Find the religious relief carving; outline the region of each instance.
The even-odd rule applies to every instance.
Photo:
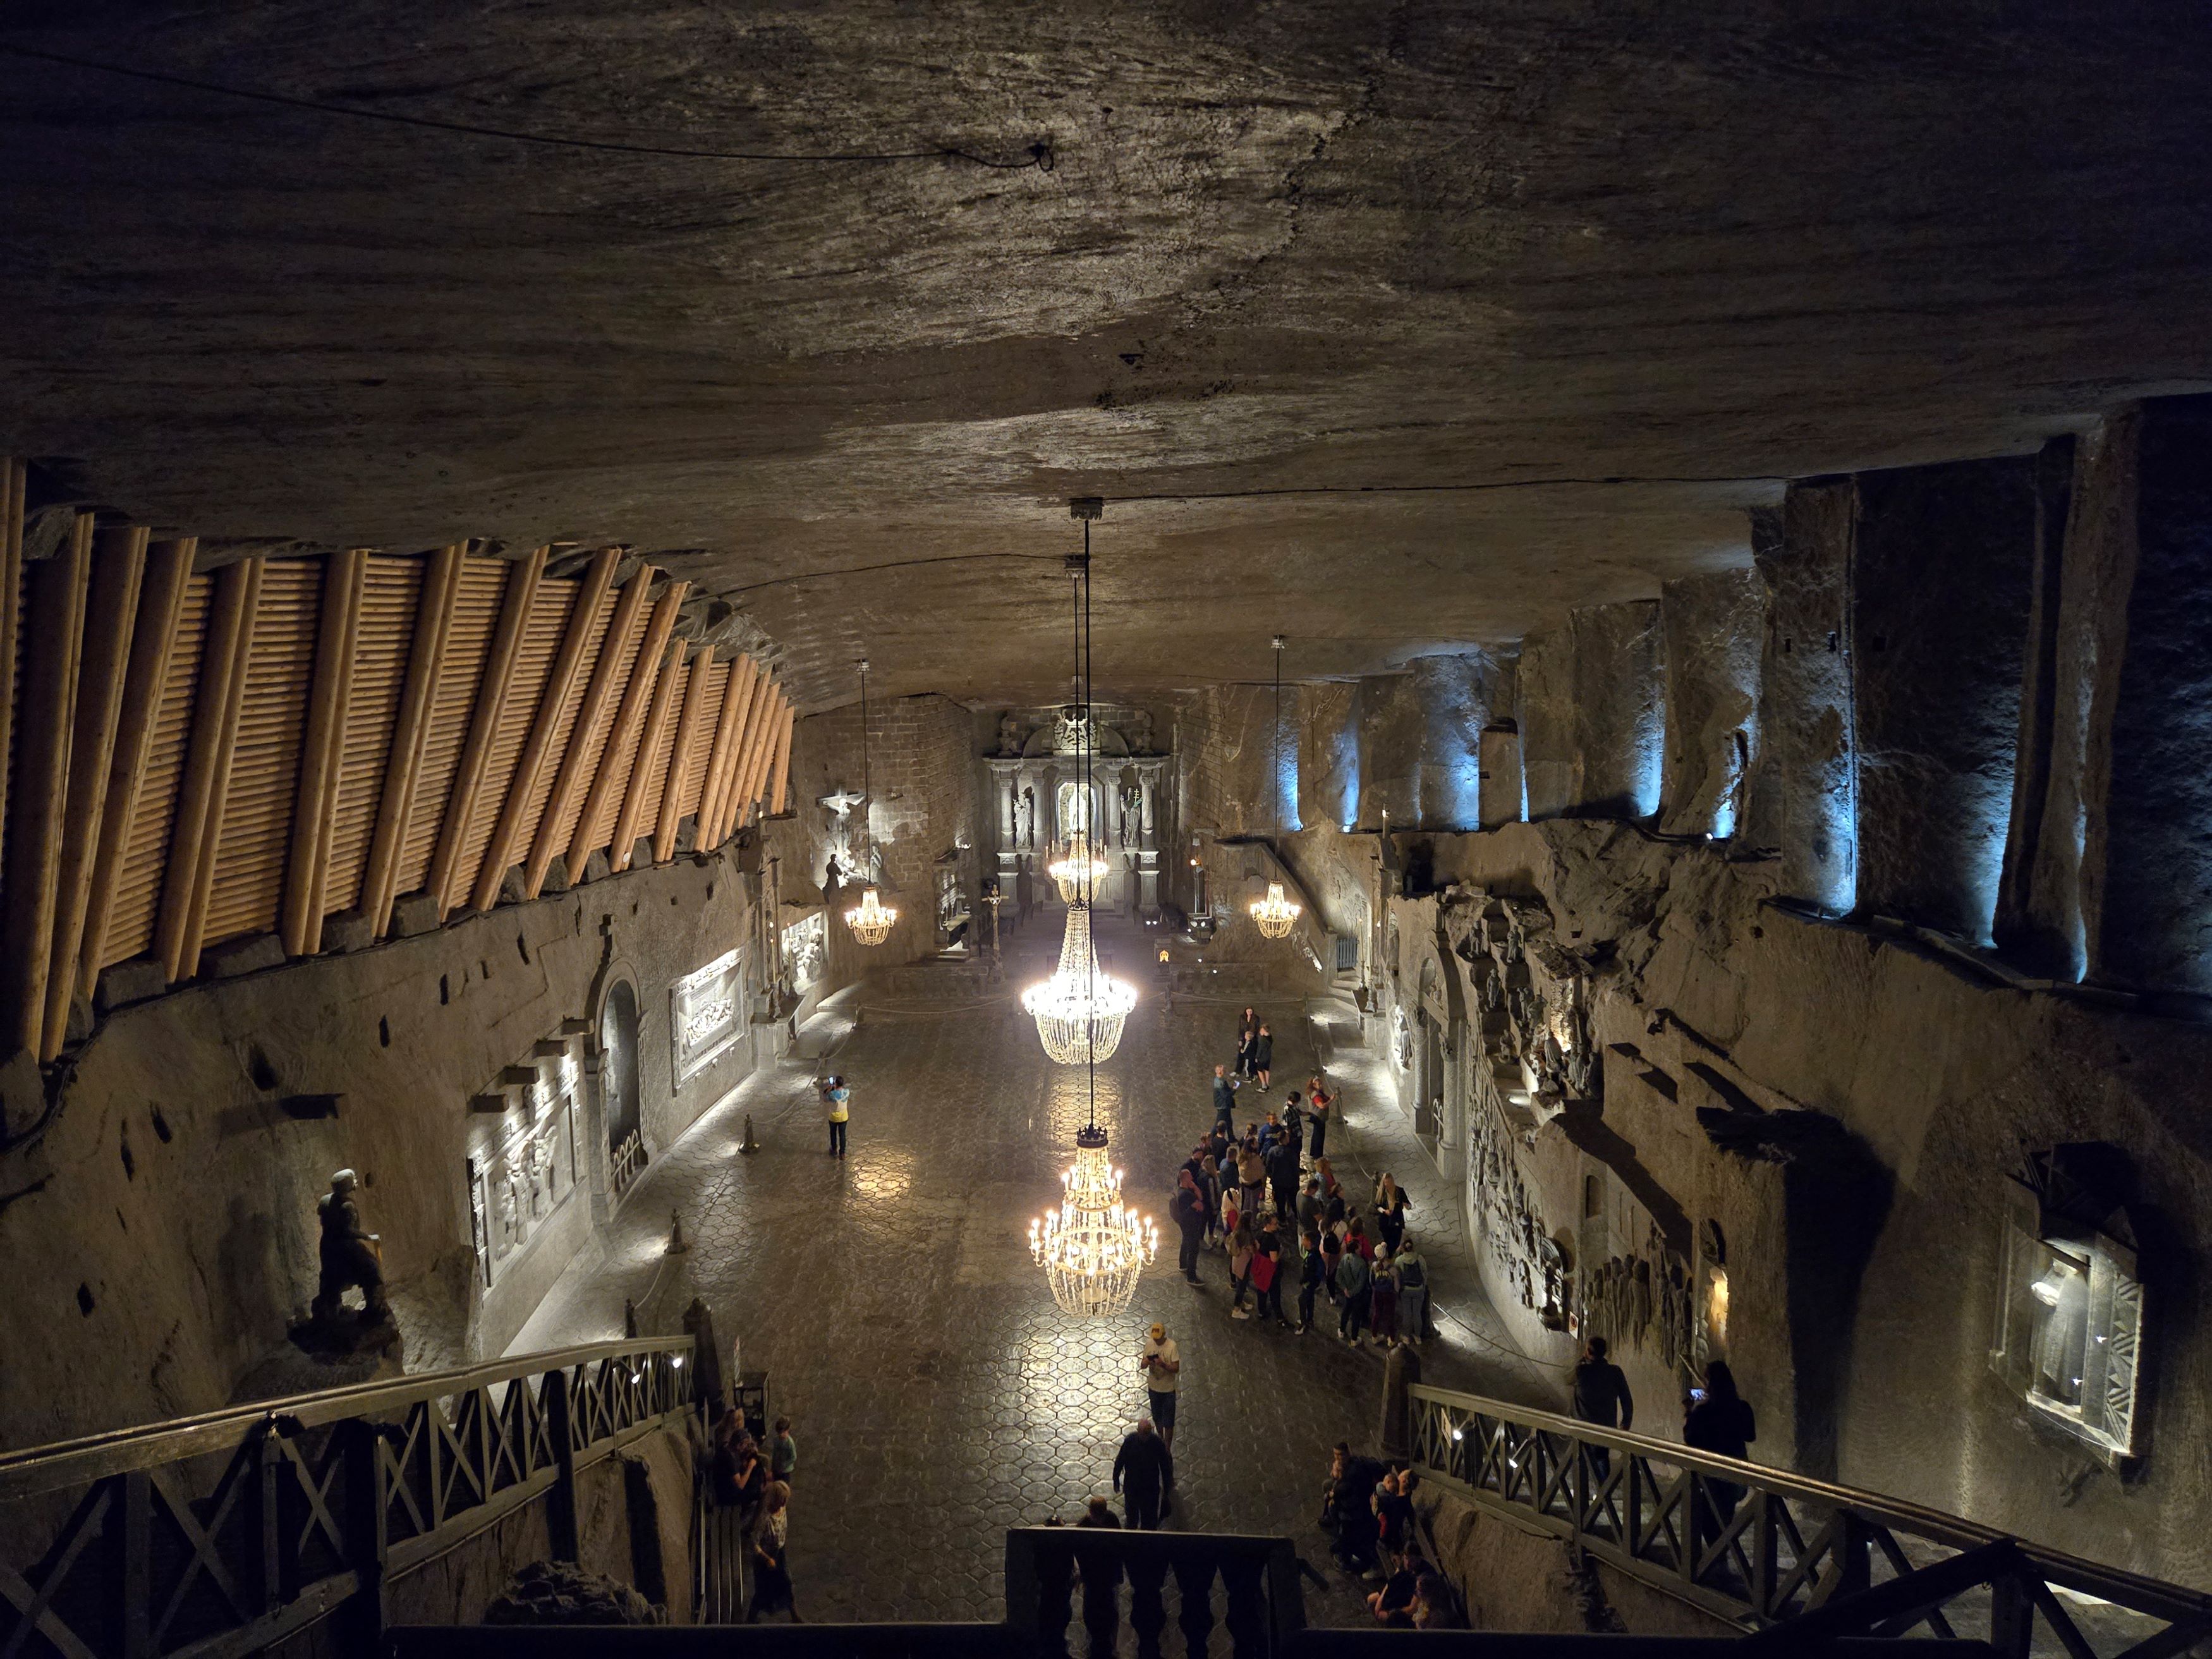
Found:
[[[547,1056],[542,1045],[539,1058],[532,1062],[538,1081],[507,1091],[510,1104],[466,1166],[472,1243],[483,1284],[489,1288],[515,1255],[529,1244],[577,1187],[579,1172],[574,1129],[575,1099],[581,1073],[573,1051]]]
[[[998,726],[998,753],[1004,757],[1017,757],[1020,755],[1027,735],[1027,727],[1018,714],[1009,710],[1000,717]]]
[[[1139,708],[1133,711],[1121,728],[1130,753],[1137,755],[1149,755],[1153,752],[1154,733],[1154,720],[1149,710]]]
[[[672,1028],[674,1042],[674,1073],[679,1087],[717,1058],[735,1041],[738,1031],[743,975],[743,951],[735,949],[678,981],[672,993]]]
[[[826,913],[813,913],[783,927],[780,946],[784,981],[794,994],[804,995],[821,977],[826,963]]]

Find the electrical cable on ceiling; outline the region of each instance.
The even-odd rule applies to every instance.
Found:
[[[861,164],[954,159],[992,170],[1052,172],[1056,162],[1050,143],[1041,139],[1028,145],[1021,160],[995,159],[950,145],[887,152],[794,152],[729,150],[652,144],[543,133],[331,103],[312,98],[204,81],[184,76],[15,45],[0,44],[0,53],[230,98],[326,115],[346,117],[475,137],[580,150],[686,159],[800,163]]]

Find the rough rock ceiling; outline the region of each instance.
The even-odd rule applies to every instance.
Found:
[[[15,5],[0,24],[4,440],[114,507],[215,539],[411,548],[454,538],[629,542],[748,609],[787,649],[788,682],[812,707],[843,701],[864,640],[883,690],[1049,696],[1058,684],[1069,495],[1107,495],[1097,599],[1099,672],[1125,690],[1264,675],[1271,632],[1293,635],[1297,672],[1370,672],[1455,642],[1509,641],[1573,605],[1651,592],[1667,575],[1742,557],[1742,508],[1790,475],[2016,448],[2128,390],[2212,381],[2212,24],[2196,9],[1670,4],[842,3],[775,8],[620,0],[339,0],[157,9],[70,3]],[[555,147],[279,106],[20,55],[48,52],[392,114],[659,148],[877,153],[949,146],[1017,164],[1048,143],[1055,166],[726,161]]]

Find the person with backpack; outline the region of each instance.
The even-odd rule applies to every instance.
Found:
[[[1398,1319],[1401,1335],[1403,1340],[1419,1346],[1425,1339],[1429,1304],[1425,1263],[1409,1237],[1392,1258],[1398,1275]]]
[[[822,1097],[826,1107],[830,1136],[830,1154],[842,1158],[846,1154],[847,1133],[849,1114],[850,1091],[842,1075],[832,1075],[822,1088]]]
[[[1356,1249],[1344,1249],[1336,1270],[1336,1283],[1344,1297],[1340,1314],[1340,1336],[1349,1346],[1358,1346],[1362,1332],[1367,1324],[1371,1295],[1371,1273],[1365,1257]]]

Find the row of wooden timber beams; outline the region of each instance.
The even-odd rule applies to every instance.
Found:
[[[204,948],[255,933],[275,933],[289,957],[319,951],[327,918],[352,912],[356,937],[385,937],[401,894],[438,919],[542,892],[556,860],[578,881],[596,854],[620,872],[647,836],[656,864],[672,860],[687,818],[698,851],[720,848],[761,810],[784,811],[795,709],[769,672],[748,656],[723,662],[673,632],[688,587],[647,566],[616,586],[617,550],[600,550],[573,580],[545,574],[546,549],[515,562],[466,558],[459,546],[406,560],[352,551],[315,561],[244,560],[196,574],[194,539],[152,541],[144,528],[101,528],[86,514],[53,557],[24,561],[24,467],[0,461],[0,659],[15,675],[0,721],[0,1055],[27,1048],[46,1062],[64,1047],[73,1001],[91,999],[104,968],[149,957],[173,984],[198,973]]]

